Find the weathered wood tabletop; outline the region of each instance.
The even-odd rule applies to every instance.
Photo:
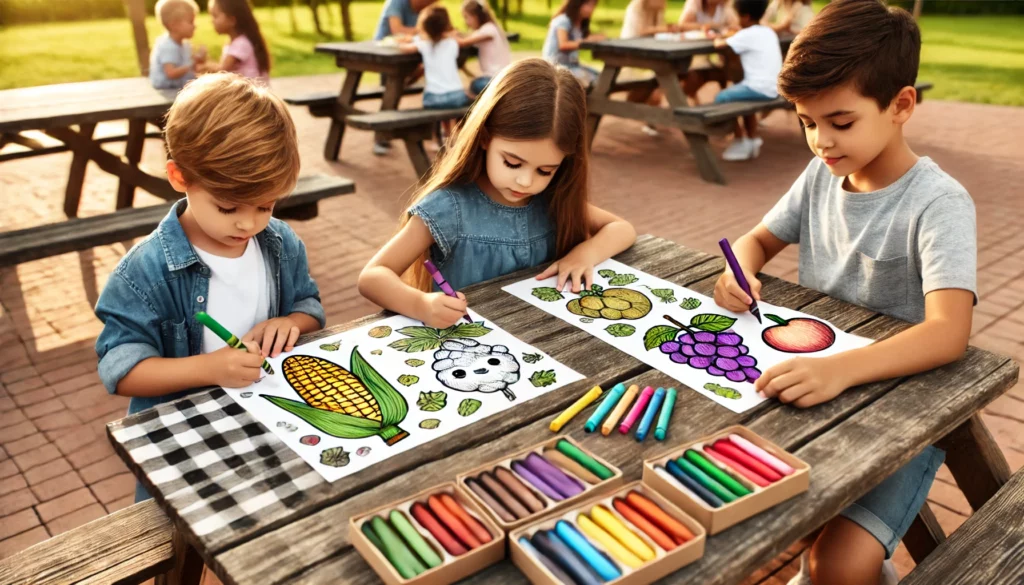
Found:
[[[453,479],[456,474],[551,437],[547,422],[589,387],[621,382],[655,386],[680,386],[677,382],[575,327],[501,291],[501,286],[534,274],[526,270],[465,290],[476,312],[588,378],[464,428],[332,484],[325,480],[218,388],[110,424],[107,429],[117,451],[225,584],[307,583],[378,583],[378,579],[349,543],[347,519],[359,513]],[[973,506],[990,497],[1004,478],[999,470],[978,469],[977,447],[962,429],[977,429],[974,414],[1015,382],[1019,367],[1008,358],[971,348],[960,362],[920,375],[853,388],[827,404],[801,411],[770,400],[740,415],[682,388],[666,442],[636,442],[632,437],[585,434],[576,420],[562,430],[622,470],[629,480],[640,478],[642,459],[726,426],[741,423],[798,455],[812,466],[810,491],[708,539],[705,557],[664,580],[670,583],[736,583],[823,523],[929,445],[953,434],[960,439],[946,461],[960,485],[969,485],[973,476],[998,478],[969,486]],[[646,235],[616,259],[668,281],[709,295],[724,265],[722,259]],[[859,335],[881,340],[906,328],[907,324],[765,275],[762,295],[771,303],[803,311]],[[467,580],[471,583],[526,583],[525,579],[507,560]],[[308,341],[381,318],[376,315],[304,338]]]

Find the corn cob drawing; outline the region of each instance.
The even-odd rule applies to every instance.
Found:
[[[306,355],[296,355],[286,358],[282,365],[285,379],[305,402],[266,395],[261,395],[277,406],[296,415],[326,434],[341,438],[354,439],[378,435],[391,446],[409,435],[398,426],[404,419],[408,411],[407,401],[394,387],[361,357],[356,346],[351,353],[351,371],[325,359]]]

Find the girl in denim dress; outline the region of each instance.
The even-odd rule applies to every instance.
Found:
[[[592,283],[594,266],[631,246],[637,233],[628,222],[588,202],[588,156],[585,91],[568,70],[534,57],[510,65],[488,85],[466,117],[446,153],[435,164],[433,171],[414,195],[397,233],[370,261],[359,276],[359,290],[369,301],[437,328],[454,325],[466,311],[466,297],[452,298],[434,290],[422,264],[429,257],[457,290],[525,268],[550,263],[537,277],[542,280],[557,274],[559,290],[570,284],[575,293]]]

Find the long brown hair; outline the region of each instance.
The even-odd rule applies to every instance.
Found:
[[[497,28],[501,31],[502,27],[495,17],[490,8],[484,0],[464,0],[461,6],[462,10],[471,14],[478,20],[478,26],[482,26],[488,22],[493,22]]]
[[[554,15],[566,14],[569,18],[572,24],[580,26],[583,31],[584,36],[589,36],[589,18],[582,18],[581,13],[582,7],[586,4],[592,2],[596,4],[598,0],[565,0],[561,6],[556,11]]]
[[[214,0],[219,9],[229,16],[235,19],[237,32],[246,36],[253,46],[255,55],[260,72],[269,74],[271,66],[270,58],[266,43],[250,6],[248,0]]]
[[[495,77],[476,101],[458,129],[453,141],[442,158],[435,162],[430,174],[413,195],[407,210],[432,192],[450,186],[475,182],[486,170],[486,143],[495,136],[510,140],[534,140],[551,138],[565,157],[542,195],[548,198],[548,214],[556,227],[556,255],[561,257],[590,236],[587,219],[588,193],[588,155],[586,121],[586,95],[582,86],[569,70],[555,66],[540,58],[530,58],[511,64]],[[425,253],[407,271],[403,278],[411,285],[426,291],[431,290],[431,279],[422,266]],[[402,228],[410,221],[411,215],[406,210],[401,222]]]

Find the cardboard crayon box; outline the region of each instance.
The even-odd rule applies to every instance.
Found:
[[[621,470],[584,448],[565,434],[491,462],[457,476],[456,481],[459,488],[465,495],[485,511],[493,522],[506,532],[513,530],[548,514],[572,506],[577,502],[598,492],[605,492],[624,484],[624,479]],[[556,445],[563,440],[568,442],[601,465],[611,471],[612,475],[606,479],[580,477],[587,475],[586,470],[581,471],[570,465],[565,466],[556,460],[553,464],[571,477],[579,481],[583,488],[583,492],[560,501],[550,498],[513,470],[513,462],[523,462],[532,452],[546,457],[552,450],[557,452]],[[477,482],[478,489],[481,484],[480,478],[486,473],[494,477],[497,468],[502,468],[516,475],[521,482],[545,506],[541,510],[513,520],[504,519],[470,485],[469,480]]]
[[[528,525],[513,531],[508,536],[508,540],[511,558],[516,567],[535,585],[566,585],[521,543],[520,539],[525,537],[529,541],[538,531],[553,530],[561,520],[574,525],[582,533],[586,534],[580,527],[580,516],[585,514],[589,518],[597,518],[593,510],[597,506],[601,506],[654,552],[654,559],[644,560],[639,567],[630,567],[619,559],[607,546],[587,534],[586,539],[620,570],[622,576],[606,581],[609,585],[642,585],[654,582],[701,558],[705,550],[706,531],[700,523],[642,481],[634,481],[612,492],[606,491],[575,502],[571,507],[548,515]],[[675,544],[671,550],[667,550],[620,513],[614,505],[614,500],[624,498],[634,490],[655,504],[666,514],[687,528],[694,537],[681,544]]]
[[[644,462],[642,479],[644,483],[656,490],[703,525],[710,535],[714,535],[775,505],[806,491],[809,486],[810,465],[778,446],[741,425],[735,425],[688,443],[675,447],[671,450]],[[794,471],[763,487],[755,484],[750,479],[724,463],[722,459],[706,457],[708,461],[752,492],[715,508],[689,490],[665,468],[670,459],[678,461],[688,449],[707,454],[702,449],[707,445],[713,445],[732,434],[738,435],[791,467]]]
[[[386,585],[447,585],[468,577],[505,558],[505,534],[476,503],[465,496],[451,481],[423,491],[410,498],[388,504],[352,518],[350,522],[350,539],[354,547],[373,569]],[[401,511],[420,535],[441,559],[441,564],[411,578],[403,577],[389,559],[363,532],[363,524],[370,522],[376,515],[386,520],[392,510]],[[431,495],[447,494],[456,500],[471,517],[478,521],[491,537],[490,541],[457,556],[450,554],[426,528],[414,518],[411,512],[413,505],[418,502],[426,505]]]

